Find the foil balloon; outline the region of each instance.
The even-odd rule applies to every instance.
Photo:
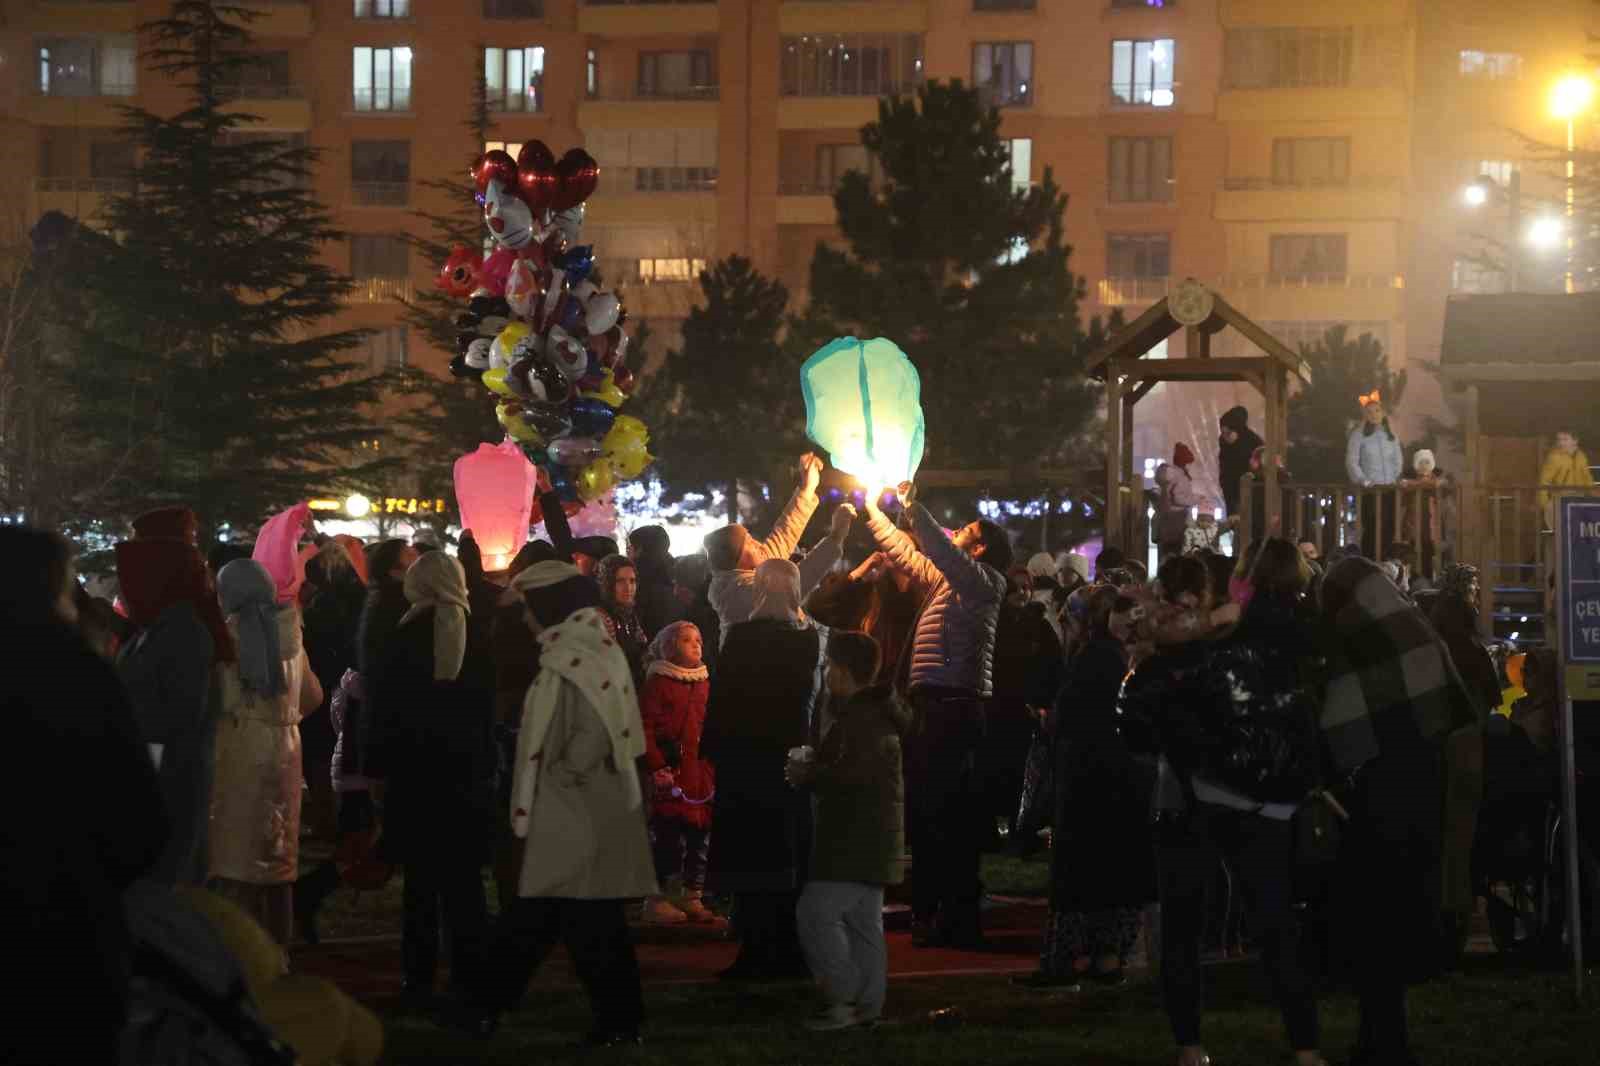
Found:
[[[449,370],[452,376],[459,378],[473,378],[481,380],[484,371],[480,368],[470,366],[467,361],[466,353],[461,353],[452,358],[449,364]]]
[[[471,369],[480,373],[490,368],[492,364],[491,355],[493,340],[488,337],[476,337],[470,339],[465,349],[461,354],[464,364]]]
[[[514,395],[514,391],[509,381],[509,370],[502,368],[495,368],[484,372],[482,376],[482,382],[489,390],[499,396],[510,397]]]
[[[536,401],[525,401],[522,405],[522,416],[528,424],[536,429],[547,439],[553,440],[570,434],[573,429],[573,423],[565,404],[559,404]]]
[[[625,395],[631,395],[636,382],[634,372],[624,364],[619,362],[611,368],[613,380],[617,388]]]
[[[588,352],[585,346],[560,326],[556,325],[549,328],[546,353],[552,363],[571,381],[577,381],[586,373],[588,364]]]
[[[506,189],[516,189],[518,184],[518,170],[516,161],[504,150],[494,149],[482,154],[472,167],[471,171],[478,193],[487,195],[492,182],[499,181]]]
[[[552,151],[541,141],[534,140],[523,143],[516,160],[518,193],[534,212],[542,212],[551,206],[558,184],[556,169],[557,162]]]
[[[516,253],[506,248],[499,248],[483,260],[478,273],[479,287],[473,291],[496,297],[502,297],[505,292],[509,277],[517,260]],[[507,303],[504,313],[509,314],[510,309]]]
[[[529,334],[530,330],[528,326],[520,322],[511,322],[494,338],[490,352],[490,368],[509,368],[515,360],[512,354],[518,343]]]
[[[514,366],[528,390],[527,394],[531,399],[543,402],[564,405],[573,397],[572,383],[541,354],[528,354],[517,360]]]
[[[573,148],[566,153],[556,165],[558,188],[550,206],[557,212],[564,211],[584,203],[597,187],[599,175],[599,165],[583,148]]]
[[[554,466],[547,469],[551,487],[564,501],[575,501],[579,499],[579,494],[573,476],[565,467]]]
[[[504,287],[505,296],[510,309],[519,316],[527,316],[532,309],[534,302],[544,294],[538,279],[535,266],[529,259],[518,259],[512,267]]]
[[[625,401],[626,397],[616,382],[614,370],[609,369],[604,372],[599,387],[582,393],[583,397],[601,402],[610,408],[620,407]]]
[[[522,415],[518,409],[509,404],[502,404],[497,407],[497,419],[508,435],[519,444],[543,444],[544,437]]]
[[[532,210],[510,190],[513,186],[508,186],[498,180],[492,180],[485,195],[484,217],[493,238],[500,247],[515,250],[526,246],[533,240],[535,232]]]
[[[636,438],[643,443],[648,443],[648,429],[643,421],[634,416],[628,415],[620,415],[615,418],[606,443],[607,448],[611,448],[616,444],[628,438]]]
[[[553,225],[564,244],[575,245],[580,238],[585,214],[584,208],[580,205],[556,213],[553,220]]]
[[[604,437],[611,429],[616,417],[614,409],[600,400],[583,398],[573,401],[570,406],[574,431],[579,435],[586,436]]]
[[[607,333],[616,324],[621,310],[621,302],[613,292],[601,291],[589,297],[585,306],[585,319],[590,335]]]
[[[616,477],[609,460],[602,457],[592,462],[580,470],[575,480],[576,491],[580,499],[589,502],[603,495],[615,485]]]
[[[589,245],[571,247],[560,255],[556,265],[560,266],[573,280],[586,280],[593,269],[594,263],[593,247]],[[575,236],[568,238],[569,242],[575,240]]]
[[[610,463],[616,476],[621,479],[631,479],[639,477],[654,459],[643,445],[623,452],[606,456]]]
[[[435,282],[436,287],[452,297],[460,299],[468,297],[479,287],[479,272],[482,265],[482,256],[463,245],[456,245],[441,268]]]
[[[601,456],[602,450],[598,440],[591,437],[578,437],[570,436],[551,441],[547,448],[551,460],[563,466],[572,467],[585,466]]]
[[[586,345],[591,355],[591,367],[596,361],[603,370],[609,368],[616,363],[611,349],[609,334],[600,334],[587,337]]]

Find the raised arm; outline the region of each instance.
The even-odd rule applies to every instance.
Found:
[[[962,599],[974,604],[997,602],[1003,597],[1004,583],[1002,577],[998,588],[992,576],[997,573],[956,547],[923,505],[913,503],[908,509],[914,529],[926,555]]]
[[[819,503],[817,493],[822,471],[822,463],[815,455],[808,453],[801,457],[802,484],[790,498],[768,537],[755,543],[756,550],[765,553],[765,558],[790,559]]]
[[[844,502],[834,513],[829,533],[810,550],[798,566],[801,578],[802,595],[807,595],[819,585],[843,555],[844,543],[848,535],[851,523],[856,515],[854,506]]]
[[[923,589],[939,580],[939,571],[930,558],[917,549],[910,537],[896,527],[878,507],[875,499],[869,495],[867,503],[868,519],[868,528],[880,548],[889,558],[892,564],[908,575],[914,584]],[[944,537],[941,530],[939,536]]]

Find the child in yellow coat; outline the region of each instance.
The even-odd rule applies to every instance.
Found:
[[[1551,486],[1586,488],[1594,486],[1595,482],[1586,453],[1581,448],[1576,434],[1568,430],[1559,430],[1555,437],[1555,444],[1547,454],[1540,472],[1539,483],[1542,487]],[[1554,529],[1552,495],[1547,487],[1540,491],[1540,504],[1544,514],[1545,528]]]

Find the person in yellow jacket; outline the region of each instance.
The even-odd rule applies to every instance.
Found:
[[[1595,483],[1588,458],[1579,445],[1578,437],[1567,429],[1556,432],[1555,444],[1547,454],[1541,469],[1539,480],[1540,486],[1592,487]],[[1541,488],[1540,504],[1544,514],[1545,528],[1554,528],[1552,495],[1548,488]]]

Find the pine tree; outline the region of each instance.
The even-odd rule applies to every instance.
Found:
[[[359,330],[316,332],[322,322],[339,311],[352,284],[320,260],[326,246],[341,237],[308,189],[318,153],[286,142],[237,136],[258,120],[230,109],[228,88],[251,62],[250,10],[227,3],[175,0],[166,17],[142,25],[147,65],[186,93],[186,106],[171,116],[128,107],[125,130],[139,152],[134,191],[106,205],[107,229],[118,238],[99,254],[79,255],[76,267],[89,313],[79,340],[71,401],[81,443],[107,465],[108,491],[92,517],[116,527],[152,503],[183,502],[197,509],[204,529],[253,528],[272,511],[317,493],[371,488],[380,466],[353,460],[359,442],[374,434],[367,411],[379,394],[375,381],[344,357],[366,336]],[[127,448],[110,433],[128,430]]]
[[[1289,445],[1288,468],[1297,482],[1341,483],[1347,480],[1344,462],[1348,434],[1360,415],[1359,398],[1377,389],[1390,416],[1402,402],[1407,374],[1391,371],[1382,344],[1368,332],[1350,339],[1347,325],[1330,326],[1323,338],[1314,344],[1300,346],[1302,357],[1310,367],[1312,378],[1289,399],[1287,418]]]
[[[755,270],[750,260],[733,255],[702,272],[699,281],[705,301],[691,310],[682,327],[683,348],[668,355],[662,367],[643,382],[634,410],[651,429],[651,450],[660,457],[656,470],[666,486],[676,492],[725,490],[731,511],[737,508],[738,480],[764,481],[803,448],[804,407],[799,384],[800,360],[778,343],[789,295],[785,286]]]
[[[841,231],[850,248],[843,252],[818,244],[811,267],[811,303],[795,334],[812,347],[840,334],[889,337],[905,350],[921,372],[930,468],[999,466],[1062,462],[1079,453],[1083,433],[1092,423],[1097,402],[1082,373],[1081,281],[1069,271],[1062,217],[1067,202],[1048,167],[1037,187],[1015,187],[1006,142],[1001,139],[999,113],[959,81],[927,83],[912,97],[882,99],[877,120],[861,129],[861,138],[881,176],[876,185],[860,172],[846,173],[834,197]]]

